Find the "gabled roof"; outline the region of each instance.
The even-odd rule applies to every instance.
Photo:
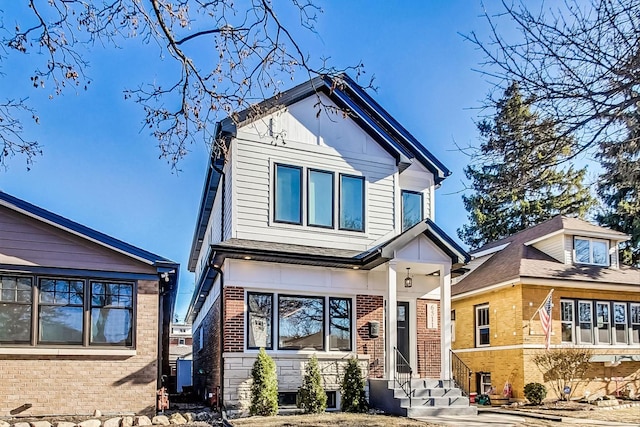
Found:
[[[452,259],[452,270],[456,270],[470,259],[469,255],[430,219],[426,219],[383,243],[363,252],[358,251],[259,241],[243,239],[232,239],[210,246],[211,259],[205,269],[193,295],[187,315],[188,319],[193,320],[199,311],[204,301],[200,296],[205,295],[209,292],[217,273],[210,268],[209,264],[221,266],[226,258],[241,259],[248,259],[259,261],[341,268],[351,268],[365,270],[370,270],[388,261],[394,257],[395,251],[403,247],[416,237],[424,235]]]
[[[540,224],[503,239],[487,244],[471,252],[471,255],[485,256],[494,252],[488,260],[464,277],[452,287],[452,295],[457,295],[525,277],[533,278],[587,281],[595,281],[619,284],[640,284],[640,268],[622,267],[615,269],[605,267],[564,264],[534,247],[532,243],[560,233],[565,233],[573,235],[603,236],[619,241],[627,240],[629,236],[619,232],[595,225],[577,218],[572,218],[558,215]]]
[[[141,262],[157,267],[163,271],[166,269],[176,269],[178,264],[170,260],[137,247],[117,239],[46,210],[1,191],[0,192],[0,205],[77,236],[135,259]]]
[[[246,125],[268,114],[293,104],[318,93],[326,94],[338,107],[350,112],[350,117],[394,158],[402,171],[414,161],[419,163],[434,174],[435,184],[439,184],[452,173],[352,79],[344,73],[333,79],[327,76],[319,76],[242,111],[235,116],[235,120],[229,117],[219,122],[215,131],[217,139],[236,135],[237,127]],[[219,171],[223,165],[222,159],[212,157],[204,188],[189,260],[189,270],[194,272],[200,252],[200,248],[205,234],[215,195],[221,177]]]

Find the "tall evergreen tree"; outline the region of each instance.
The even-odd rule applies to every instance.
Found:
[[[578,169],[563,163],[572,153],[566,136],[560,136],[556,124],[548,120],[541,120],[530,108],[530,103],[523,99],[515,82],[506,89],[503,97],[496,104],[496,116],[491,120],[483,120],[478,126],[482,141],[471,164],[465,168],[465,175],[471,182],[472,194],[463,196],[464,205],[468,213],[469,223],[458,230],[459,238],[472,247],[478,247],[486,243],[503,238],[560,214],[583,216],[593,205],[594,201],[588,189],[583,185],[586,169]]]
[[[599,224],[630,235],[631,239],[621,245],[621,262],[640,267],[640,112],[636,111],[634,115],[627,117],[628,138],[623,142],[604,142],[600,144],[601,152],[597,155],[603,169],[598,186],[598,194],[603,204],[602,209],[596,217]]]

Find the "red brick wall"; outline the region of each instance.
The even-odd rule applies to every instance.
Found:
[[[224,290],[225,305],[224,348],[224,352],[242,352],[244,348],[244,288],[240,287],[227,287]]]
[[[364,295],[356,295],[356,325],[357,333],[356,338],[357,354],[370,354],[369,377],[382,378],[384,374],[384,309],[382,296]],[[380,325],[380,329],[378,338],[369,338],[369,321],[377,321]]]
[[[193,357],[193,368],[194,390],[197,396],[203,399],[207,398],[208,394],[220,385],[220,374],[219,370],[220,350],[220,336],[219,332],[220,318],[220,297],[214,303],[199,326],[193,332],[194,336]],[[203,331],[202,336],[202,343],[200,343],[200,331],[201,327]]]
[[[440,301],[417,299],[416,304],[417,328],[417,345],[418,369],[420,377],[427,378],[440,378],[441,351],[440,316]],[[437,318],[437,329],[427,329],[427,303],[438,305]]]

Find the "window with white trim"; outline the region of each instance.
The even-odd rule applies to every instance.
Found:
[[[614,331],[613,335],[615,344],[627,344],[628,340],[627,339],[628,334],[627,329],[627,304],[623,303],[614,302],[613,307],[614,327]]]
[[[630,318],[631,330],[631,342],[635,344],[640,343],[640,303],[633,303],[629,305],[631,314]]]
[[[574,246],[575,262],[579,264],[589,264],[605,266],[609,266],[609,241],[604,240],[580,237],[574,237]]]
[[[574,341],[574,301],[561,300],[560,304],[561,306],[561,322],[562,342],[568,342],[570,343]]]
[[[596,311],[597,331],[596,335],[598,344],[611,344],[611,335],[610,303],[598,301],[596,304]]]
[[[578,336],[578,343],[583,344],[593,344],[593,333],[592,329],[593,325],[592,301],[578,301],[578,327],[579,331]]]
[[[490,335],[489,312],[489,307],[488,303],[483,305],[477,306],[475,308],[476,341],[476,347],[490,346]]]

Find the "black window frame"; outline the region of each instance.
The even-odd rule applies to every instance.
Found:
[[[339,206],[338,215],[338,229],[344,231],[365,232],[366,228],[366,200],[365,196],[366,192],[365,185],[365,177],[356,175],[344,174],[340,173],[339,176],[339,192],[338,196],[339,198],[338,202]],[[360,180],[362,184],[361,192],[362,202],[361,208],[362,216],[362,229],[346,227],[342,227],[342,208],[343,210],[342,196],[343,178],[347,178],[356,179]]]
[[[277,303],[278,325],[276,337],[277,337],[277,349],[281,351],[303,351],[307,350],[312,351],[326,351],[327,343],[326,345],[327,337],[326,325],[327,319],[327,311],[326,296],[308,295],[284,294],[277,294]],[[281,302],[281,298],[287,298],[314,299],[322,301],[322,315],[320,335],[322,339],[321,344],[321,348],[301,347],[281,347],[281,325],[282,317],[280,311],[282,307]]]
[[[313,168],[307,168],[306,192],[307,198],[306,196],[307,208],[306,223],[308,226],[321,228],[328,229],[335,229],[335,173],[331,171]],[[315,224],[310,221],[310,193],[309,189],[311,177],[312,172],[327,174],[331,176],[331,224],[329,225]]]
[[[57,277],[39,277],[37,285],[38,289],[37,308],[37,320],[36,343],[39,345],[55,345],[86,346],[87,330],[88,327],[87,322],[87,307],[88,303],[87,298],[87,285],[86,280],[77,278]],[[42,340],[43,331],[42,318],[42,311],[43,307],[56,307],[81,308],[81,320],[80,341],[68,341]],[[82,304],[61,304],[54,302],[47,302],[42,300],[45,293],[42,289],[43,285],[43,281],[54,281],[54,287],[57,287],[57,282],[69,282],[69,291],[67,292],[71,297],[71,292],[70,287],[72,282],[82,283]],[[54,299],[57,292],[57,288],[54,291]]]
[[[115,280],[103,280],[93,279],[89,281],[88,324],[88,344],[93,347],[125,347],[129,348],[134,345],[135,329],[135,316],[136,298],[135,285],[130,282]],[[130,307],[122,307],[112,308],[115,310],[125,310],[129,312],[130,318],[130,342],[124,344],[116,343],[108,343],[94,342],[93,333],[93,310],[101,307],[94,303],[94,284],[126,286],[131,287],[130,303]],[[116,296],[120,297],[120,293]]]
[[[401,190],[401,231],[403,232],[410,228],[416,224],[424,219],[424,195],[422,192],[407,190]],[[415,223],[405,228],[405,216],[404,218],[405,211],[404,198],[404,194],[409,194],[416,195],[420,197],[420,219]]]
[[[249,350],[258,350],[263,347],[266,350],[272,350],[274,341],[274,320],[275,298],[275,293],[252,291],[248,291],[246,297],[247,309],[245,331],[246,329],[246,348]],[[250,333],[250,314],[249,299],[251,295],[256,295],[269,296],[271,300],[270,307],[271,315],[269,320],[270,322],[270,332],[269,336],[270,340],[270,345],[265,347],[255,346],[251,346],[249,342]]]
[[[28,307],[29,311],[28,334],[28,338],[25,340],[11,339],[13,340],[0,340],[0,343],[5,344],[18,344],[22,345],[27,344],[31,344],[33,335],[34,305],[34,296],[35,278],[31,276],[8,274],[4,273],[0,275],[0,285],[2,285],[2,278],[10,278],[16,280],[16,286],[14,289],[16,294],[13,301],[4,300],[1,293],[8,290],[1,286],[0,287],[0,305],[9,305],[13,306],[16,305]],[[29,300],[28,302],[22,302],[18,301],[18,280],[23,280],[28,279],[30,283]]]
[[[274,222],[279,223],[297,225],[303,225],[303,200],[304,194],[303,187],[304,183],[303,176],[303,167],[280,163],[274,163],[273,205],[273,218]],[[278,219],[277,215],[278,197],[278,168],[280,167],[298,170],[299,182],[299,222]]]
[[[328,351],[347,351],[349,352],[353,350],[353,299],[346,297],[329,297],[328,300],[327,310],[328,332],[327,336],[329,341],[328,346]],[[331,344],[332,330],[331,302],[336,300],[347,301],[348,303],[348,316],[347,318],[349,326],[349,335],[348,342],[349,344],[348,348],[332,348]]]

